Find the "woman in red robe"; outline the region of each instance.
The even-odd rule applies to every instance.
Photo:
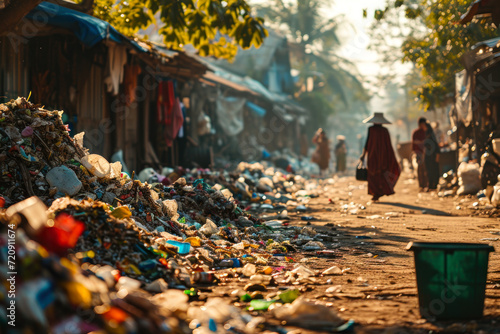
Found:
[[[368,135],[364,150],[361,158],[362,162],[367,154],[368,186],[368,193],[373,196],[371,200],[376,201],[382,196],[394,194],[394,187],[400,175],[400,166],[396,159],[388,130],[381,124],[391,124],[383,115],[383,113],[377,113],[362,122],[367,123],[375,124],[368,129]]]
[[[315,151],[312,156],[312,162],[316,163],[320,167],[320,176],[326,176],[329,166],[330,154],[329,141],[324,130],[321,127],[316,133],[312,140],[317,146]]]

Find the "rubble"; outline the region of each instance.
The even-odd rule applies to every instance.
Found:
[[[288,212],[306,212],[308,196],[315,196],[310,185],[303,191],[304,179],[265,168],[259,164],[241,164],[235,173],[218,173],[204,170],[176,171],[160,176],[170,181],[145,183],[122,172],[120,163],[109,164],[103,157],[93,154],[83,147],[83,133],[71,138],[61,119],[62,112],[46,110],[22,98],[0,105],[0,146],[2,207],[6,208],[0,214],[3,248],[9,228],[18,215],[24,221],[16,227],[16,244],[23,249],[19,264],[19,272],[23,279],[19,284],[19,322],[25,330],[41,328],[54,333],[66,326],[73,326],[83,332],[103,330],[122,333],[145,332],[165,332],[188,333],[194,330],[219,332],[231,327],[245,334],[265,330],[267,322],[217,299],[207,300],[203,309],[189,303],[201,297],[199,288],[230,279],[243,279],[249,295],[244,298],[247,306],[264,311],[272,304],[277,311],[283,303],[292,303],[293,307],[303,308],[297,301],[298,294],[293,290],[279,294],[273,302],[259,302],[270,286],[298,280],[288,274],[297,274],[299,279],[312,281],[317,273],[301,264],[289,273],[284,268],[292,269],[288,264],[295,261],[292,255],[300,246],[305,250],[323,250],[331,244],[330,236],[319,233],[310,227],[289,226],[283,219],[291,219]],[[146,172],[141,175],[142,180],[160,181],[158,175]],[[259,216],[264,210],[281,219],[267,221]],[[310,312],[303,315],[306,326],[315,317]],[[290,319],[300,327],[302,320]],[[278,319],[289,317],[282,311]],[[328,323],[337,326],[337,321],[330,319]],[[7,297],[4,293],[2,302],[8,303]]]

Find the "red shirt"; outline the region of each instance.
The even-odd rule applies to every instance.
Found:
[[[418,129],[414,130],[412,136],[412,150],[416,153],[424,153],[424,142],[426,138],[426,131],[422,129]]]

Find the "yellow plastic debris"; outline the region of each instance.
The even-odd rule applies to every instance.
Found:
[[[128,218],[132,216],[132,214],[130,210],[127,206],[121,206],[112,211],[111,214],[114,217],[120,219]]]
[[[67,295],[71,304],[75,306],[79,306],[83,308],[88,308],[91,306],[92,296],[89,290],[85,286],[80,283],[76,282],[66,282],[62,284],[64,288],[67,292]]]
[[[190,237],[186,239],[185,238],[184,242],[189,243],[190,243],[191,246],[196,247],[200,247],[201,245],[201,239],[198,237]]]

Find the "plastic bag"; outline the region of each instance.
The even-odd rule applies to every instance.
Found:
[[[481,188],[481,184],[479,164],[471,164],[463,162],[460,165],[458,169],[459,185],[460,186],[457,192],[458,195],[476,194]]]

